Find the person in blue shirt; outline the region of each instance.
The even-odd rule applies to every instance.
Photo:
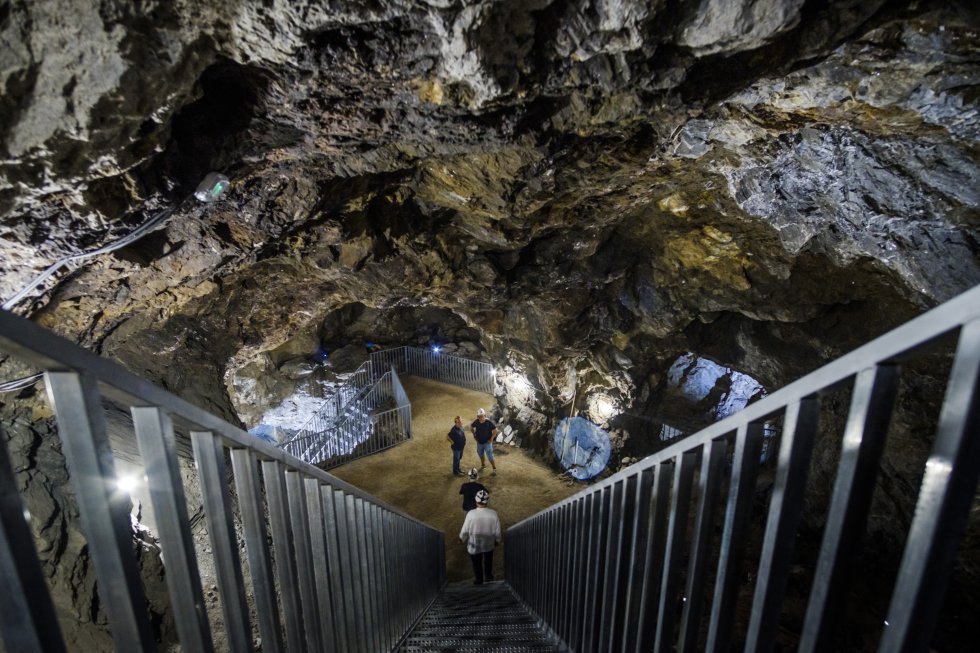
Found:
[[[471,425],[471,430],[477,442],[477,452],[481,462],[481,470],[486,467],[485,458],[489,459],[493,472],[490,474],[495,476],[497,472],[495,464],[492,445],[492,441],[497,432],[494,423],[487,418],[484,408],[479,408],[477,412],[477,418]]]
[[[451,444],[451,448],[453,455],[452,470],[453,476],[463,476],[460,467],[460,463],[465,445],[466,440],[462,425],[460,416],[456,416],[454,420],[454,424],[447,435],[447,439]]]

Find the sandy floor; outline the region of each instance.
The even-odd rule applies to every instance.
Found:
[[[464,516],[458,491],[465,478],[452,476],[452,456],[446,436],[457,413],[462,417],[468,438],[461,465],[464,471],[479,466],[475,445],[468,426],[475,418],[477,408],[483,407],[490,411],[494,401],[490,395],[416,377],[403,377],[402,381],[412,401],[414,439],[380,454],[353,461],[330,472],[446,533],[447,578],[450,582],[472,578],[472,568],[464,547],[457,538]],[[490,507],[498,512],[504,529],[577,491],[581,486],[559,478],[557,474],[519,449],[503,444],[495,444],[494,449],[498,470],[498,476],[491,476],[489,463],[480,480],[491,493]],[[499,546],[494,557],[495,575],[502,575],[503,551]]]

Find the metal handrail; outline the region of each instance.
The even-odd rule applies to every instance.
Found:
[[[496,387],[495,367],[490,363],[469,359],[417,347],[403,346],[371,353],[372,365],[386,369],[393,367],[400,373],[431,379],[490,394],[494,394]]]
[[[294,437],[280,445],[287,452],[309,463],[324,469],[329,469],[358,458],[376,453],[411,439],[411,404],[395,370],[391,368],[361,397],[347,403],[342,414],[324,424],[316,421],[309,430],[302,430]],[[394,408],[382,411],[376,410],[389,402],[396,403]]]
[[[130,408],[134,432],[117,435],[143,460],[152,507],[157,519],[169,597],[182,647],[189,651],[213,651],[214,637],[205,604],[177,456],[192,453],[198,470],[226,634],[231,650],[252,650],[252,632],[245,595],[253,596],[264,651],[284,651],[283,629],[289,650],[391,650],[432,599],[444,580],[442,533],[327,473],[300,460],[125,370],[22,318],[0,310],[0,349],[42,368],[85,534],[116,650],[149,651],[155,647],[132,541],[128,496],[116,490],[115,466],[103,401],[105,397]],[[0,625],[7,650],[65,650],[51,599],[46,587],[4,439],[0,437],[0,571],[8,585]],[[242,532],[251,586],[244,585],[238,532]],[[239,519],[230,496],[230,482],[234,482]]]
[[[305,423],[291,439],[279,445],[287,452],[307,462],[328,469],[360,457],[376,453],[411,439],[411,404],[398,379],[398,372],[436,380],[492,394],[496,387],[495,371],[492,364],[435,352],[417,347],[403,346],[370,353],[368,361],[359,366],[349,381],[339,387],[334,397]],[[396,398],[397,409],[389,414],[372,414],[378,403],[375,394],[382,391],[386,397],[395,391],[387,379],[392,376],[400,393]],[[381,430],[382,422],[384,437],[375,437]]]
[[[505,575],[519,596],[572,650],[725,651],[744,640],[745,652],[773,651],[792,563],[796,531],[802,517],[811,452],[817,440],[821,395],[833,389],[851,387],[851,400],[836,477],[797,649],[809,653],[832,649],[849,587],[851,566],[868,519],[878,469],[897,392],[901,362],[928,349],[946,334],[957,335],[957,345],[931,452],[925,465],[916,505],[880,637],[879,651],[926,651],[943,606],[943,597],[980,475],[980,285],[715,424],[514,525],[506,533]],[[767,421],[782,419],[774,481],[761,546],[749,546],[749,530]],[[738,610],[744,560],[757,564],[751,606]],[[720,516],[723,525],[720,538],[715,536]]]

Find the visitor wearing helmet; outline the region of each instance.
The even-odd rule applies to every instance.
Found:
[[[497,431],[494,423],[487,418],[484,408],[479,408],[477,412],[477,419],[471,423],[471,430],[477,442],[477,452],[481,462],[481,469],[486,467],[485,458],[488,458],[493,470],[491,475],[496,475],[496,469],[492,446],[492,440],[496,435]]]
[[[487,581],[494,581],[493,570],[493,553],[495,545],[501,542],[501,527],[498,515],[495,511],[487,507],[489,500],[489,492],[484,489],[477,492],[475,498],[477,504],[476,509],[467,512],[459,537],[466,546],[472,562],[475,576],[474,585],[480,585]]]
[[[487,488],[477,481],[480,472],[475,468],[470,468],[468,475],[469,481],[462,485],[459,492],[463,497],[462,508],[464,512],[469,512],[477,507],[476,497],[479,491],[487,491]]]

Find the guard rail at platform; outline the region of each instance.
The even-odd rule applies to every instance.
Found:
[[[113,447],[128,446],[127,456],[142,461],[156,519],[170,603],[183,651],[213,651],[220,636],[232,651],[253,651],[253,632],[248,603],[254,603],[263,651],[391,651],[434,597],[444,582],[444,534],[353,487],[157,387],[113,363],[88,352],[25,319],[0,310],[0,349],[44,370],[45,383],[97,579],[97,587],[117,651],[153,651],[156,647],[134,549],[129,497],[118,490]],[[4,583],[0,627],[7,651],[65,651],[58,620],[42,571],[5,438],[0,436],[0,569]],[[202,568],[196,554],[177,455],[192,455],[197,467],[225,632],[214,633],[202,591]],[[106,408],[123,408],[131,417],[131,432],[108,434]],[[250,583],[245,583],[240,550],[245,552]]]
[[[398,378],[399,373],[414,375],[493,394],[496,384],[494,369],[489,363],[453,356],[422,348],[404,346],[373,352],[365,363],[361,364],[294,436],[280,444],[284,450],[304,461],[328,469],[361,457],[379,452],[412,438],[411,403]],[[384,405],[392,405],[386,410],[378,410]]]
[[[832,392],[849,394],[849,410],[835,450],[839,455],[819,548],[806,553],[815,563],[796,566],[795,591],[800,592],[800,572],[812,573],[790,620],[797,642],[782,643],[781,649],[815,653],[837,649],[849,594],[863,571],[853,567],[868,520],[905,362],[951,363],[928,457],[923,452],[918,496],[905,537],[903,552],[880,598],[866,594],[860,613],[880,616],[872,636],[879,652],[929,651],[956,555],[976,493],[980,462],[978,375],[980,368],[980,287],[976,287],[717,423],[510,528],[505,535],[505,575],[511,587],[551,630],[574,651],[772,651],[788,629],[780,619],[798,545],[797,530],[803,516],[811,457],[817,437],[821,404]],[[759,491],[760,463],[765,430],[773,421],[783,425],[774,446],[775,470],[766,470],[768,495]]]
[[[417,376],[447,383],[476,391],[494,394],[496,387],[495,367],[490,363],[455,356],[424,348],[404,346],[371,353],[371,362],[374,370],[394,368],[398,373]]]

